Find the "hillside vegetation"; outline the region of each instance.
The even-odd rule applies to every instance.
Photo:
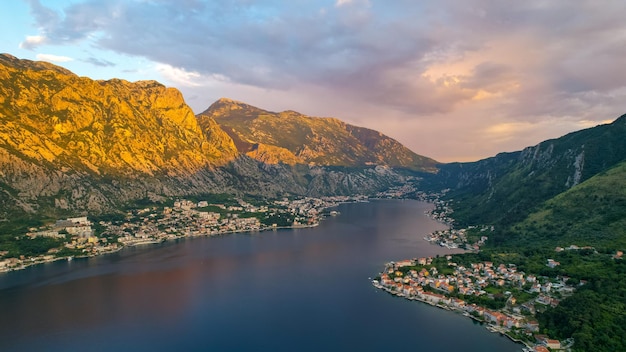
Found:
[[[592,246],[598,248],[609,248],[613,250],[626,248],[626,162],[622,162],[616,166],[595,176],[547,201],[520,223],[514,225],[506,236],[511,238],[501,240],[510,246],[566,246],[573,244],[580,246]]]
[[[557,307],[549,307],[538,315],[541,332],[560,339],[574,338],[574,351],[626,351],[626,264],[620,255],[626,248],[626,134],[626,114],[612,123],[572,133],[560,138],[546,141],[518,152],[500,154],[494,157],[472,163],[457,163],[440,166],[438,175],[427,176],[422,184],[427,189],[440,191],[447,189],[444,199],[449,201],[454,210],[453,216],[458,226],[473,225],[494,225],[494,229],[480,255],[490,258],[506,258],[525,272],[552,277],[567,277],[575,283],[583,283],[574,294],[562,300]],[[545,265],[548,258],[561,263],[553,268]]]
[[[459,224],[479,224],[511,225],[522,220],[539,205],[578,184],[626,160],[626,115],[619,118],[612,123],[571,133],[560,138],[545,141],[535,146],[513,153],[503,153],[491,158],[469,163],[455,163],[440,165],[440,171],[435,175],[426,175],[422,187],[426,190],[450,189],[445,199],[451,200],[455,211],[455,218]]]

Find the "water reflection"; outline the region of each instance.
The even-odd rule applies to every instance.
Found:
[[[372,204],[356,204],[341,206],[341,216],[325,221],[316,228],[190,239],[156,246],[130,249],[108,256],[38,267],[0,277],[0,346],[0,350],[78,350],[87,345],[92,350],[265,350],[270,351],[315,350],[382,350],[408,347],[402,340],[389,340],[381,337],[410,335],[423,342],[425,348],[444,350],[427,341],[448,339],[448,329],[453,329],[463,340],[446,342],[451,348],[478,351],[489,347],[493,350],[508,351],[518,350],[517,346],[495,337],[466,319],[444,311],[395,298],[374,289],[367,278],[376,274],[385,261],[453,252],[424,242],[421,237],[443,226],[422,216],[429,205],[417,202],[380,202]]]

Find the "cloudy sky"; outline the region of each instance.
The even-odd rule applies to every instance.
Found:
[[[182,90],[188,104],[199,114],[219,97],[230,97],[271,111],[294,110],[312,116],[334,116],[352,124],[376,129],[398,140],[416,152],[443,161],[470,161],[521,148],[577,130],[613,120],[626,112],[626,0],[526,0],[522,1],[472,0],[309,0],[260,1],[246,0],[33,0],[4,2],[0,6],[0,51],[22,58],[49,61],[94,79],[124,78],[131,81],[153,79]]]

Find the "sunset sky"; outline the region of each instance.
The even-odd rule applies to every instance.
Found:
[[[352,124],[379,130],[420,154],[442,161],[471,161],[523,148],[576,130],[612,121],[626,112],[626,0],[485,1],[481,0],[392,1],[360,0],[263,1],[241,0],[89,0],[27,1],[4,1],[0,7],[0,51],[25,59],[50,61],[81,75],[96,79],[123,78],[131,81],[153,79],[182,90],[188,104],[198,113],[220,97],[230,97],[270,111],[294,110],[311,116],[333,116]]]

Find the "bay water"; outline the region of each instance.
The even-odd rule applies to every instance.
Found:
[[[423,214],[432,204],[409,200],[383,200],[366,203],[343,204],[338,207],[339,215],[324,220],[315,228],[292,229],[185,239],[161,244],[128,248],[116,253],[97,257],[54,262],[0,275],[0,351],[394,351],[521,351],[522,347],[461,315],[424,304],[392,296],[373,287],[371,281],[388,261],[460,252],[432,245],[423,240],[423,236],[446,227]]]

